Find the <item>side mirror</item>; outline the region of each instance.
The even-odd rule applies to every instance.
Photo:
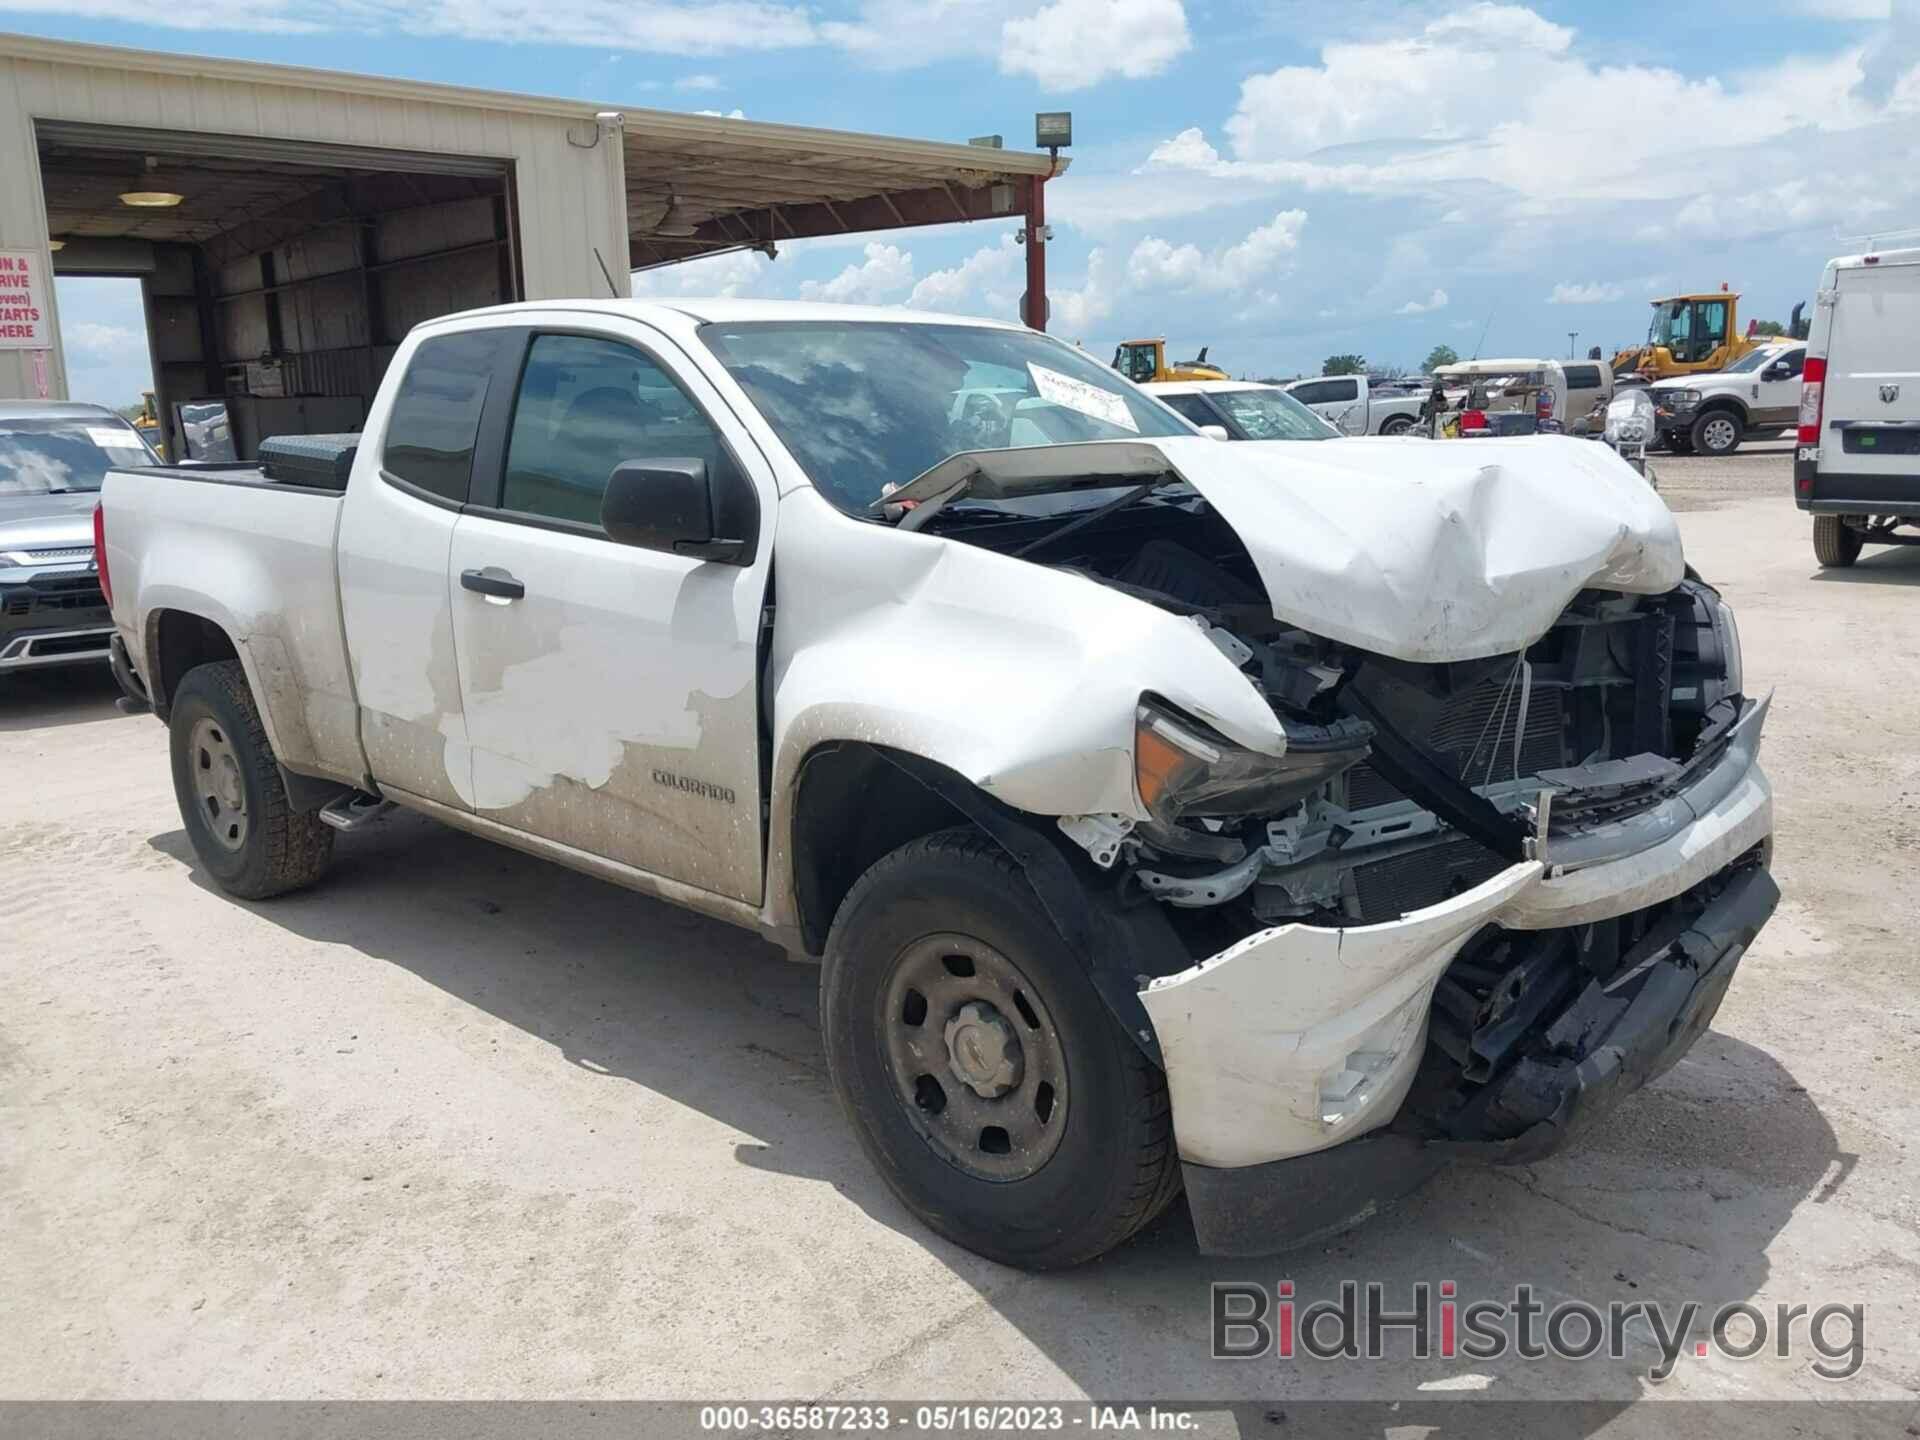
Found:
[[[1789,366],[1782,362],[1773,362],[1766,366],[1762,373],[1762,379],[1768,381],[1784,380],[1790,378]]]
[[[601,523],[609,538],[623,544],[719,563],[745,564],[751,559],[753,546],[751,537],[727,537],[717,524],[716,497],[706,460],[688,457],[629,461],[613,469],[601,506]]]
[[[1217,424],[1203,424],[1198,427],[1201,434],[1219,441],[1229,441],[1232,437],[1225,426]]]

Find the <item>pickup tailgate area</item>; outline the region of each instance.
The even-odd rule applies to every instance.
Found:
[[[158,653],[186,616],[216,625],[235,646],[263,715],[276,756],[292,769],[358,783],[366,776],[339,602],[336,541],[343,496],[336,491],[277,483],[250,465],[208,469],[165,467],[109,472],[101,492],[114,624],[150,691],[178,682],[174,664]]]

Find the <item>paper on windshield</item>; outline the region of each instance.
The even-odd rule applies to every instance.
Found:
[[[1137,434],[1139,428],[1122,396],[1029,361],[1027,365],[1038,395],[1049,402]]]
[[[100,427],[88,426],[83,428],[87,436],[94,444],[103,448],[139,451],[143,448],[141,440],[132,432],[114,427]]]

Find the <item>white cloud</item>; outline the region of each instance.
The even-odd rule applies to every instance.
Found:
[[[1596,283],[1574,283],[1562,282],[1555,285],[1546,302],[1553,305],[1583,305],[1615,302],[1627,297],[1626,286],[1616,282]]]
[[[761,253],[749,251],[736,251],[719,255],[702,257],[636,273],[631,278],[633,296],[640,298],[681,297],[733,297],[755,292],[772,263]]]
[[[684,76],[674,82],[675,88],[682,91],[715,91],[723,88],[723,84],[719,76],[709,73],[696,73]]]
[[[700,109],[695,112],[700,115],[717,118],[746,119],[745,112],[737,107],[727,111],[723,111],[716,109]]]
[[[1289,268],[1308,214],[1304,210],[1293,209],[1277,213],[1273,220],[1249,233],[1243,240],[1209,253],[1190,242],[1176,245],[1157,236],[1147,236],[1136,244],[1127,263],[1127,279],[1134,288],[1152,289],[1265,292],[1267,283]]]
[[[1426,300],[1410,300],[1398,308],[1396,313],[1406,315],[1416,315],[1429,313],[1446,308],[1449,302],[1448,293],[1443,289],[1435,288]]]
[[[1477,186],[1514,215],[1550,219],[1585,201],[1675,204],[1724,184],[1726,174],[1782,173],[1778,145],[1794,137],[1813,137],[1821,157],[1812,171],[1884,172],[1911,195],[1916,186],[1899,177],[1898,144],[1861,144],[1857,131],[1899,113],[1911,73],[1913,97],[1920,102],[1920,76],[1911,47],[1881,45],[1805,55],[1771,69],[1702,76],[1650,63],[1596,64],[1570,30],[1522,6],[1481,3],[1434,19],[1412,33],[1326,44],[1316,65],[1291,65],[1246,79],[1225,128],[1225,155],[1198,127],[1183,130],[1153,149],[1149,171],[1194,174],[1247,186],[1295,186],[1385,195],[1425,193],[1459,206],[1462,189]],[[1622,127],[1606,119],[1624,113],[1659,115],[1659,124]],[[1886,100],[1863,99],[1868,60]]]
[[[915,284],[905,303],[914,307],[954,313],[987,315],[998,318],[1014,318],[1019,296],[1024,289],[1024,252],[1009,234],[996,244],[983,247],[950,268],[930,272]]]
[[[830,46],[876,68],[907,69],[945,61],[990,60],[1002,73],[1029,75],[1051,90],[1076,90],[1112,76],[1139,79],[1159,74],[1192,44],[1183,0],[863,0],[850,19],[825,19],[801,0],[570,0],[565,6],[511,0],[203,0],[191,6],[154,7],[139,0],[0,0],[0,13],[29,13],[160,26],[180,30],[352,35],[361,40],[396,34],[458,37],[501,44],[556,43],[606,51],[695,56]],[[719,89],[718,77],[694,75],[675,84],[688,91]]]
[[[1063,336],[1078,339],[1084,338],[1085,332],[1112,313],[1114,306],[1113,284],[1107,253],[1101,247],[1089,251],[1086,274],[1080,287],[1066,290],[1049,288],[1050,312],[1049,329]]]
[[[864,246],[864,261],[849,265],[828,281],[804,281],[799,288],[800,298],[831,303],[878,303],[907,289],[913,284],[914,268],[911,254],[887,243],[871,242]]]
[[[1055,91],[1070,91],[1089,87],[1113,75],[1135,80],[1157,75],[1192,46],[1183,0],[1052,0],[1030,16],[1008,19],[1002,24],[999,64],[1003,73],[1032,75],[1043,87]]]
[[[144,334],[131,328],[92,321],[77,321],[62,325],[61,336],[64,350],[69,363],[88,365],[111,364],[132,353],[145,354],[148,340]]]

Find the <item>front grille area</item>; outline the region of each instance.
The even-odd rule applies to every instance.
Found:
[[[1495,876],[1508,862],[1473,839],[1457,838],[1370,864],[1359,865],[1353,873],[1360,924],[1394,921],[1407,912],[1438,904]]]
[[[55,578],[41,577],[31,585],[1,592],[0,613],[8,617],[46,616],[52,619],[73,619],[76,612],[105,609],[106,601],[95,575]]]

